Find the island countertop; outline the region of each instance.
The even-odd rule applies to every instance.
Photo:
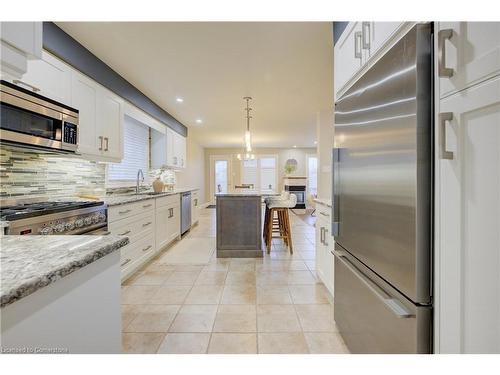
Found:
[[[31,294],[44,287],[53,283],[77,270],[82,268],[115,251],[126,245],[129,241],[128,237],[112,235],[98,236],[90,235],[68,236],[61,235],[47,236],[16,236],[5,236],[0,239],[0,266],[1,270],[0,289],[0,307],[4,307]]]

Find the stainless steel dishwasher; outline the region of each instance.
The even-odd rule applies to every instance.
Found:
[[[181,235],[182,235],[191,228],[191,192],[186,192],[181,194]]]

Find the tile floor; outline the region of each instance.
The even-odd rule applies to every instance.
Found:
[[[209,262],[204,264],[168,265],[161,261],[162,254],[122,285],[122,310],[123,352],[128,353],[176,353],[181,354],[218,353],[233,354],[278,353],[286,354],[299,353],[349,353],[333,322],[333,307],[329,293],[315,275],[315,228],[292,213],[291,218],[293,240],[295,252],[292,256],[279,240],[275,240],[271,253],[260,259],[216,259],[214,253]],[[203,209],[197,226],[186,237],[207,240],[199,242],[212,246],[215,235],[215,209]]]

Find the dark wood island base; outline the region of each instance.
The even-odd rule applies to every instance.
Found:
[[[216,254],[218,258],[225,258],[229,257],[238,258],[258,258],[263,257],[262,222],[262,213],[261,194],[217,194],[216,211],[216,223],[217,227],[216,234],[217,253]]]

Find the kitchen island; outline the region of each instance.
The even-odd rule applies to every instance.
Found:
[[[237,258],[258,258],[263,256],[262,219],[262,197],[277,194],[266,194],[255,192],[242,192],[240,193],[228,193],[216,195],[217,225],[216,239],[217,247],[217,257],[220,258],[232,257]]]
[[[110,235],[104,236],[91,235],[69,236],[3,236],[0,241],[0,265],[1,269],[0,292],[1,353],[121,353],[120,270],[120,248],[126,245],[129,241],[127,237]]]

